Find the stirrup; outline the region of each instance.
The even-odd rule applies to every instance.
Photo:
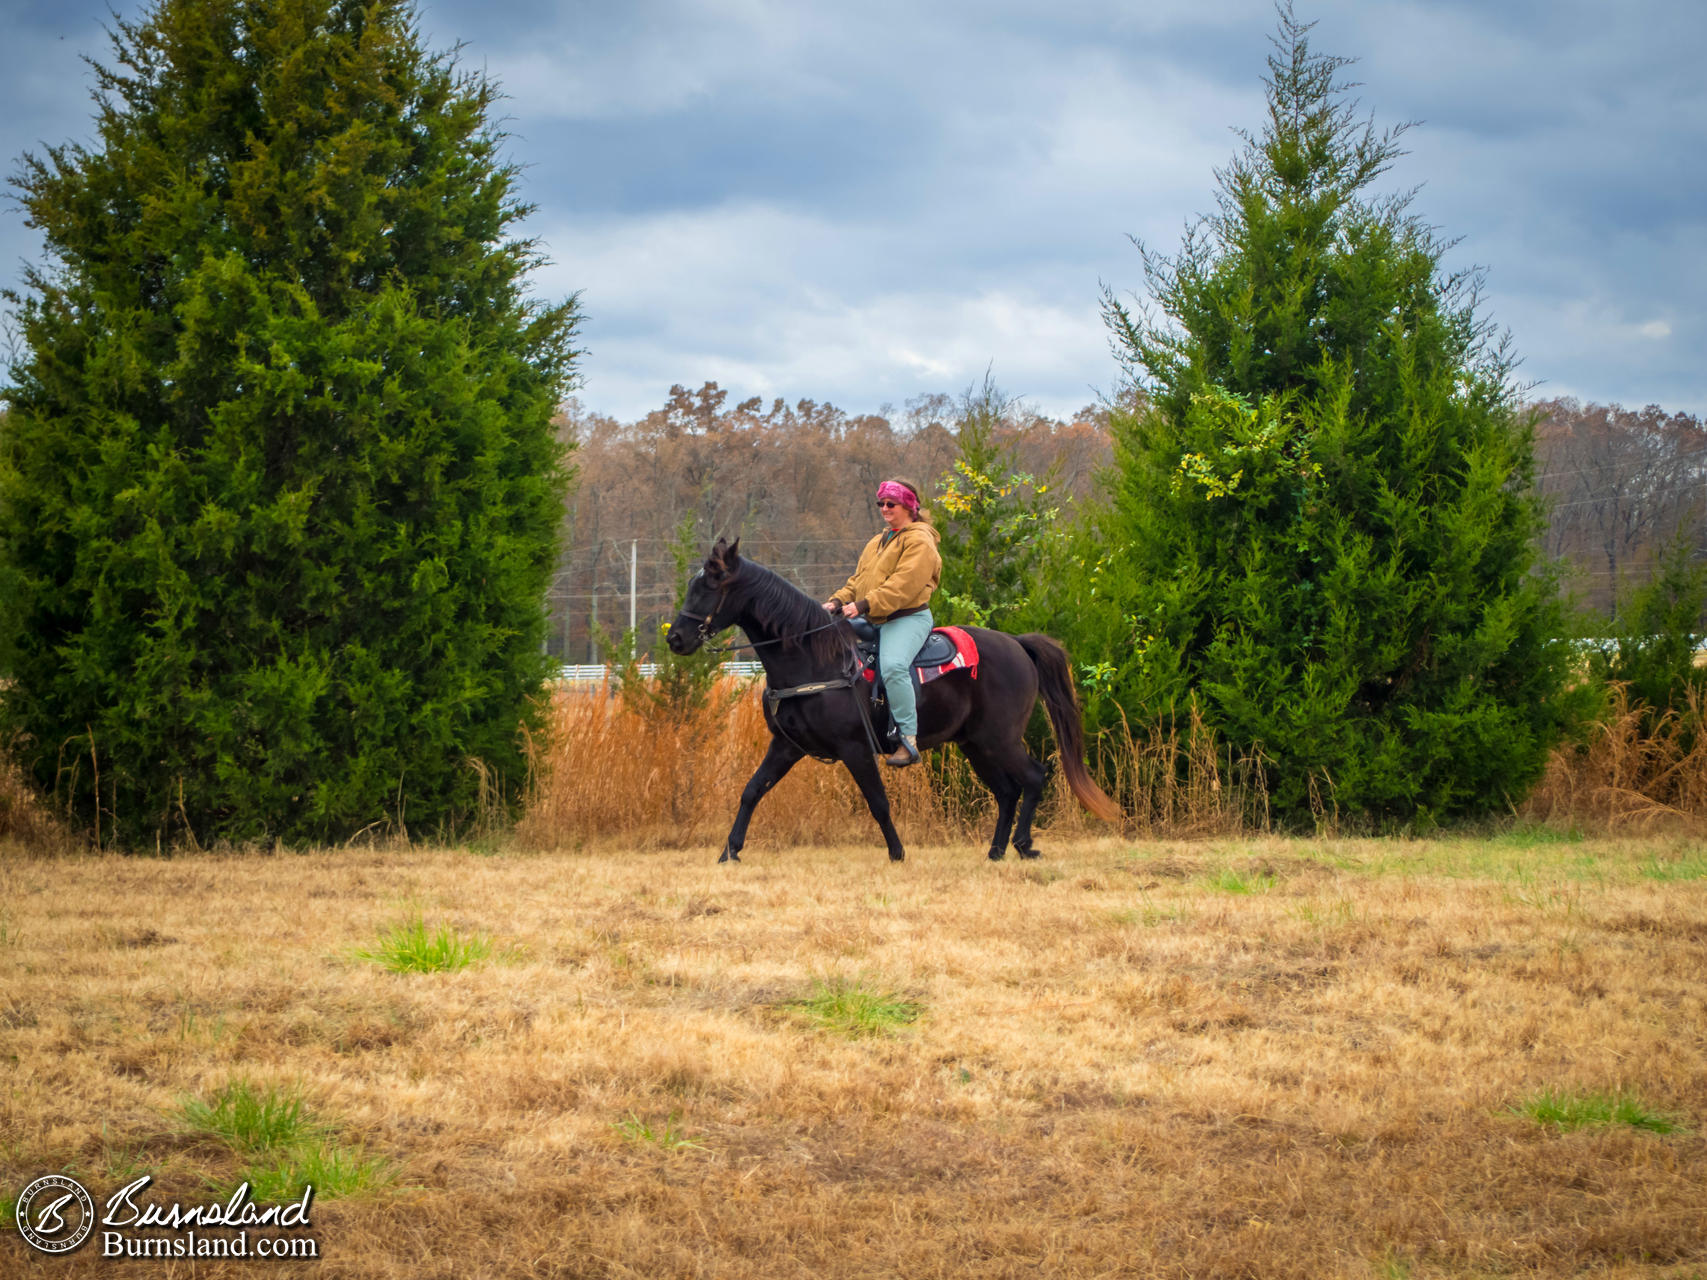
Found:
[[[903,768],[919,763],[921,759],[916,743],[916,737],[912,735],[901,735],[900,744],[896,751],[884,757],[885,763],[892,767]]]

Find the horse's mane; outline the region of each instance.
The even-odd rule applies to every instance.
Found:
[[[824,628],[830,617],[819,602],[774,571],[753,561],[744,559],[741,576],[744,580],[751,576],[747,602],[756,620],[773,634],[786,637],[783,648],[805,647],[815,661],[831,665],[848,652],[848,643],[844,636],[847,624]]]

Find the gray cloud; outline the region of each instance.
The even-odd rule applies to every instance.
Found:
[[[462,40],[464,64],[487,69],[509,92],[507,127],[552,265],[537,283],[547,294],[582,289],[588,314],[585,402],[628,417],[658,403],[670,383],[715,378],[738,394],[812,396],[860,409],[974,381],[992,361],[1000,383],[1054,412],[1069,412],[1115,376],[1095,310],[1100,283],[1135,290],[1143,281],[1127,232],[1164,251],[1213,200],[1213,171],[1237,150],[1232,127],[1261,127],[1261,70],[1274,15],[1268,0],[1131,4],[1121,0],[984,0],[980,3],[807,5],[776,0],[484,4],[433,0],[422,25],[438,47]],[[1575,0],[1499,4],[1449,0],[1325,0],[1299,6],[1322,50],[1357,57],[1358,97],[1382,124],[1419,119],[1391,186],[1421,186],[1414,209],[1458,243],[1450,263],[1486,266],[1488,314],[1509,329],[1542,393],[1707,410],[1707,380],[1700,371],[1707,261],[1701,253],[1707,114],[1698,68],[1707,13],[1695,0],[1636,0],[1612,10]],[[87,87],[69,45],[97,53],[98,4],[33,5],[12,27],[26,50],[0,120],[6,150],[88,133]],[[0,266],[16,260],[27,240],[15,215],[0,221]]]

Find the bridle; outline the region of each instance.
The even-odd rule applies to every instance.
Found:
[[[697,632],[700,643],[704,645],[713,633],[712,622],[715,616],[721,609],[727,597],[731,583],[727,579],[712,608],[698,624]],[[695,574],[695,579],[704,578],[704,569]]]
[[[717,653],[731,652],[742,649],[754,649],[765,646],[803,638],[834,627],[840,619],[835,615],[823,624],[791,636],[779,636],[755,642],[738,642],[710,648],[706,651]],[[734,622],[725,623],[723,627],[713,628],[713,620],[722,609],[733,583],[733,577],[726,581],[710,611],[698,622],[697,633],[701,645],[705,646],[716,631],[725,629]],[[705,577],[703,568],[695,576],[695,580]]]

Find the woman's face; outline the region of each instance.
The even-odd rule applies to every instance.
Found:
[[[879,504],[879,510],[887,526],[892,530],[898,530],[910,522],[912,518],[908,509],[902,504],[888,500],[881,500]]]

